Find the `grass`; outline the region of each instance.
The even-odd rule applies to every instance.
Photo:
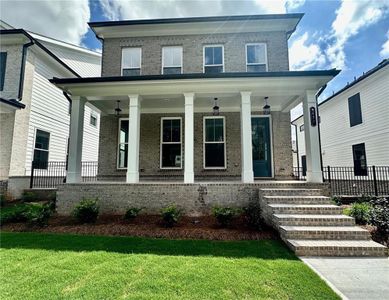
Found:
[[[339,299],[337,295],[311,270],[299,260],[279,241],[272,240],[227,242],[215,241],[174,240],[92,236],[26,233],[10,233],[2,232],[1,237],[1,278],[0,291],[1,299]]]

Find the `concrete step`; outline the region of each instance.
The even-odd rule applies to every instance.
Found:
[[[302,240],[370,240],[371,237],[369,232],[361,227],[355,226],[280,226],[279,230],[281,235],[283,239]]]
[[[281,196],[285,196],[300,195],[309,196],[313,195],[318,196],[322,195],[323,192],[322,189],[299,188],[298,188],[264,188],[260,190],[264,196],[270,196],[274,195]]]
[[[335,240],[292,240],[287,240],[288,245],[297,255],[304,256],[387,256],[387,248],[380,244],[370,240],[350,240],[346,241],[342,240],[341,241]]]
[[[308,214],[304,215],[300,214],[274,214],[274,222],[279,226],[355,226],[355,220],[351,217],[343,215],[318,215]]]
[[[292,196],[281,196],[277,195],[279,196],[264,196],[263,198],[267,204],[316,204],[320,205],[329,204],[333,204],[330,199],[329,197],[321,196],[304,196],[300,195],[300,196],[296,195]]]
[[[342,208],[338,206],[329,204],[324,205],[322,204],[269,204],[269,206],[275,214],[316,214],[331,215],[329,214],[337,215],[342,214]]]

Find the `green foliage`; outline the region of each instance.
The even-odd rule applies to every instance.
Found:
[[[342,198],[338,197],[335,196],[331,198],[332,202],[336,205],[338,206],[342,205],[341,199]]]
[[[162,209],[161,212],[162,221],[166,227],[172,227],[176,224],[177,224],[182,214],[182,211],[172,204],[167,207]]]
[[[241,214],[242,210],[240,209],[228,207],[214,207],[212,210],[213,214],[216,218],[218,222],[222,227],[226,227],[229,226],[234,218]]]
[[[131,220],[135,218],[139,215],[140,211],[144,209],[142,208],[133,207],[129,208],[126,212],[124,216],[124,219],[129,220]]]
[[[26,213],[29,209],[29,204],[26,204],[22,203],[24,204],[18,204],[11,206],[5,207],[1,209],[0,218],[0,223],[2,224],[20,222],[25,222],[27,219]]]
[[[27,221],[32,225],[44,226],[48,224],[48,221],[52,213],[51,209],[50,204],[31,204],[28,208],[25,214]]]
[[[5,207],[1,210],[0,219],[1,224],[9,223],[26,222],[26,220],[29,224],[41,226],[46,225],[52,213],[52,211],[49,204],[31,203],[20,203],[15,205]]]
[[[357,201],[355,202],[360,203],[369,203],[373,198],[369,196],[363,194],[355,200]]]
[[[357,224],[366,224],[369,222],[370,218],[371,205],[368,203],[353,203],[350,209],[350,216],[355,218]]]
[[[22,201],[26,202],[30,202],[39,200],[36,193],[32,191],[24,191],[22,195]]]
[[[262,210],[260,206],[259,202],[250,202],[248,206],[244,208],[245,215],[246,221],[249,227],[255,230],[261,230],[263,226],[264,223],[262,215]]]
[[[372,206],[370,214],[370,223],[375,226],[376,226],[377,230],[377,232],[386,243],[389,243],[389,198],[377,198],[379,199],[371,200],[371,202],[370,202]]]
[[[351,216],[351,211],[350,213],[351,209],[350,207],[347,207],[343,209],[343,214],[349,216]]]
[[[83,199],[75,208],[73,212],[73,216],[81,223],[92,223],[96,222],[99,212],[99,207],[97,204],[98,200],[97,198],[95,199]]]

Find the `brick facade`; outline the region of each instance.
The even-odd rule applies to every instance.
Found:
[[[124,47],[142,47],[142,56],[141,75],[154,75],[161,74],[162,64],[162,46],[183,46],[183,73],[203,73],[203,46],[211,44],[220,44],[224,45],[224,62],[225,72],[246,72],[246,51],[245,44],[250,43],[267,43],[268,71],[289,71],[288,48],[287,33],[281,32],[269,32],[226,34],[186,35],[151,37],[117,38],[107,38],[104,40],[102,62],[102,76],[121,76],[121,49]]]
[[[227,112],[220,115],[225,116],[226,138],[227,168],[224,170],[207,170],[203,168],[203,117],[211,114],[199,113],[195,113],[194,122],[194,170],[196,179],[206,178],[210,179],[223,177],[225,178],[240,179],[241,173],[241,159],[240,112]],[[139,151],[140,177],[157,177],[160,179],[174,177],[182,179],[184,170],[166,170],[160,169],[160,135],[161,117],[182,117],[182,143],[183,155],[185,159],[184,146],[184,114],[142,114],[140,124],[140,149]],[[119,120],[113,115],[101,116],[99,155],[99,169],[98,173],[101,180],[106,180],[113,179],[124,180],[126,171],[117,169],[117,160],[118,128]],[[276,178],[290,178],[292,171],[292,158],[289,113],[272,112],[273,142],[273,150],[274,170]],[[252,112],[254,115],[259,113]]]

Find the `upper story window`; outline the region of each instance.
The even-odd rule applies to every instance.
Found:
[[[354,126],[362,123],[362,116],[360,99],[360,95],[359,92],[348,99],[349,116],[350,122],[350,127],[352,127]]]
[[[34,150],[33,161],[34,168],[39,169],[47,169],[48,165],[49,151],[50,133],[42,130],[37,129],[36,131],[35,140]]]
[[[262,72],[267,71],[268,68],[267,63],[267,55],[266,44],[264,43],[256,43],[254,44],[246,44],[246,66],[247,72]]]
[[[125,76],[133,76],[140,75],[141,73],[141,48],[137,47],[133,47],[129,48],[123,48],[122,51],[122,75]]]
[[[7,52],[0,52],[0,90],[2,91],[4,87],[5,75],[6,68],[6,64]]]
[[[304,129],[304,124],[302,124],[301,126],[300,124],[299,130],[300,128],[300,132],[303,132],[305,128]]]
[[[91,113],[90,116],[90,125],[96,127],[97,125],[97,116],[95,114]]]
[[[181,74],[182,72],[182,54],[183,50],[182,47],[178,46],[171,46],[167,47],[163,47],[162,50],[162,74]]]
[[[204,46],[204,73],[219,73],[224,72],[224,47],[221,45],[207,45],[209,46]]]

